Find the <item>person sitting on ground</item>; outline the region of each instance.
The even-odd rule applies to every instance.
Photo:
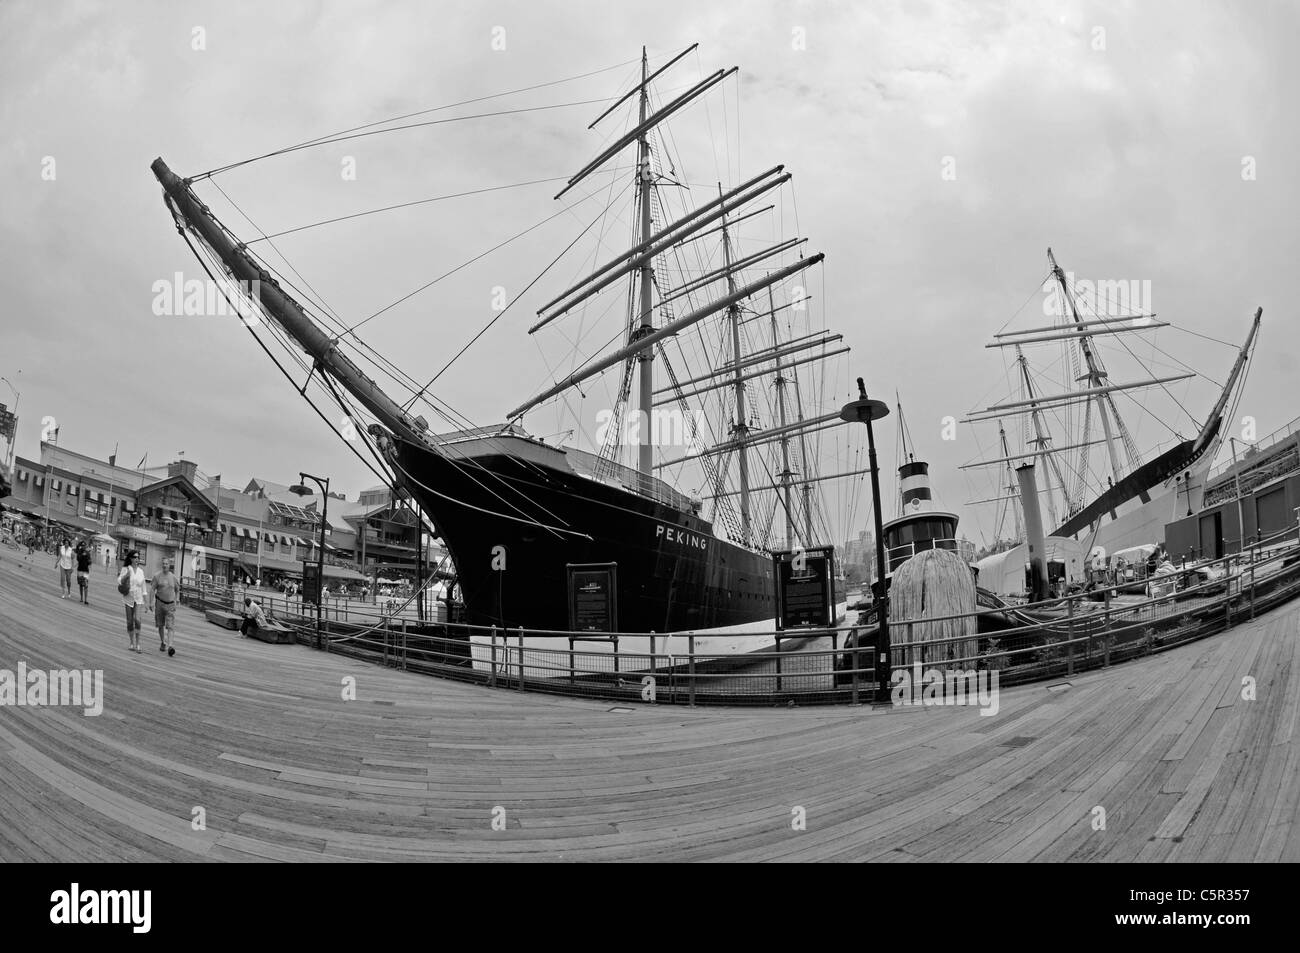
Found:
[[[241,626],[241,635],[247,637],[250,633],[255,634],[258,630],[267,626],[266,616],[261,606],[250,597],[246,597],[244,601],[244,620]]]

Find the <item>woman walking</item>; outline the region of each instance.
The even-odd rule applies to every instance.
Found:
[[[70,598],[74,561],[74,551],[67,537],[63,538],[56,552],[56,560],[55,564],[60,574],[61,598]]]
[[[146,602],[146,582],[144,570],[138,566],[139,555],[136,550],[130,550],[126,553],[125,565],[118,578],[118,590],[122,594],[130,643],[129,649],[140,654],[140,635],[142,626],[139,614],[143,609]]]

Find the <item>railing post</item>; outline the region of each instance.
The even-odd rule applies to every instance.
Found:
[[[523,628],[521,625],[518,630],[518,640],[519,662],[518,666],[519,690],[524,691],[524,639]]]
[[[782,663],[780,647],[781,643],[781,636],[774,636],[774,646],[776,654],[776,669],[775,692],[780,693],[782,685]]]
[[[1113,594],[1111,590],[1107,588],[1104,598],[1105,602],[1104,617],[1105,634],[1104,637],[1104,667],[1109,667],[1112,641],[1111,599]]]
[[[490,664],[489,687],[496,687],[497,662],[496,661],[496,626],[492,625],[490,633]]]
[[[1254,620],[1255,614],[1255,561],[1252,559],[1250,566],[1250,618]]]
[[[694,708],[695,705],[696,688],[695,681],[695,636],[692,634],[688,636],[688,647],[689,691],[689,705]]]
[[[859,704],[859,673],[861,653],[860,646],[862,630],[854,631],[849,637],[847,641],[852,643],[852,649],[850,657],[851,675],[851,700],[854,705]]]
[[[1067,597],[1067,645],[1068,649],[1067,658],[1067,676],[1072,677],[1074,673],[1074,615],[1075,597]]]

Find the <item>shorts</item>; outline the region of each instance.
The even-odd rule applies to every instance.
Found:
[[[77,574],[78,585],[84,589],[88,584],[90,576],[89,572],[83,571],[78,571]]]
[[[67,569],[60,569],[62,583],[69,588],[71,587],[72,575],[73,570],[69,568]]]
[[[161,631],[165,628],[174,628],[174,620],[176,607],[175,603],[167,604],[160,600],[155,600],[154,617],[157,628]]]

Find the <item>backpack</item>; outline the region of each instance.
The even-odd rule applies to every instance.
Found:
[[[117,588],[120,594],[124,596],[129,596],[131,592],[132,582],[131,578],[132,574],[129,568],[124,571],[119,580]]]

